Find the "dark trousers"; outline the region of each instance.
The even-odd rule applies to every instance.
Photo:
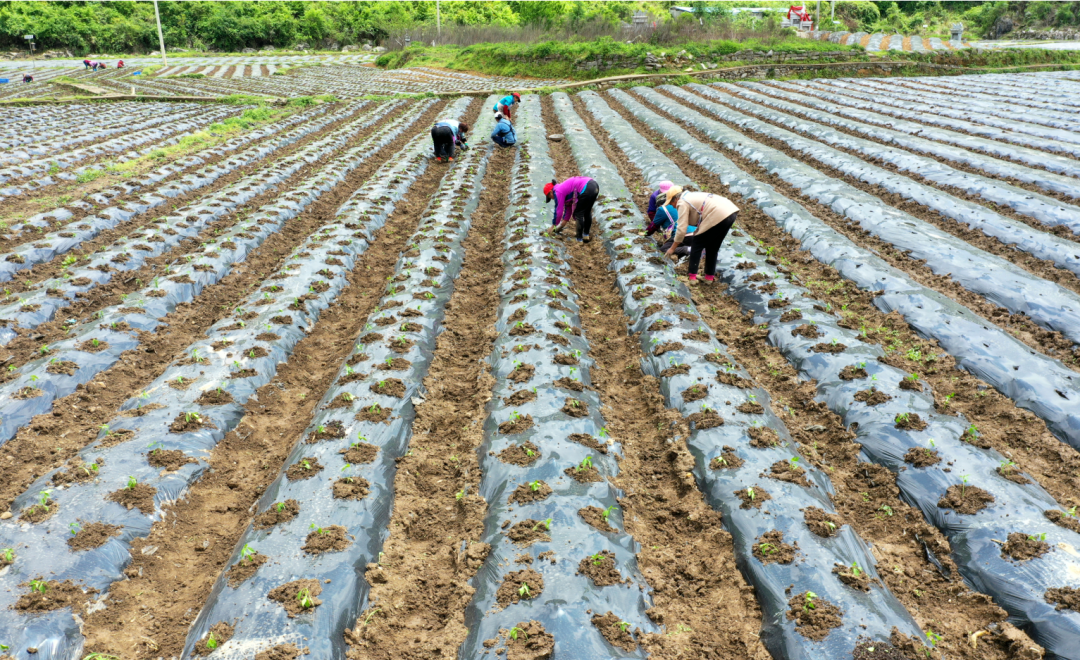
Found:
[[[576,237],[581,238],[586,235],[591,233],[592,217],[592,208],[598,197],[599,191],[599,187],[597,182],[594,180],[588,183],[583,192],[579,194],[577,203],[574,213],[574,217],[577,222]]]
[[[687,245],[681,245],[675,249],[674,254],[683,257],[688,256],[691,252],[691,247]],[[669,239],[661,245],[660,250],[665,253],[670,249],[674,241]]]
[[[448,126],[434,126],[431,130],[431,136],[433,140],[435,156],[449,158],[453,156],[454,135],[453,130]]]
[[[705,231],[695,233],[691,247],[688,268],[689,274],[697,275],[699,263],[703,251],[705,258],[705,275],[714,277],[716,270],[717,254],[727,234],[737,218],[737,212],[727,217],[719,224]]]

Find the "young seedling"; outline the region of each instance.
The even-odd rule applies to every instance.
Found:
[[[283,502],[279,502],[274,505],[275,509],[279,512],[283,512],[286,508],[286,504]]]
[[[126,489],[130,490],[134,490],[137,484],[137,479],[133,476],[129,476],[126,485]]]
[[[465,495],[465,491],[466,490],[462,489],[455,494],[455,499],[458,501],[462,500]]]
[[[517,641],[520,636],[528,640],[528,636],[522,628],[516,627],[510,628],[509,635],[513,640]]]
[[[544,526],[546,530],[550,531],[553,520],[553,518],[548,518],[544,520],[537,523],[533,528],[534,532],[538,530],[540,526]]]
[[[587,470],[593,466],[591,456],[586,456],[582,461],[576,468],[576,471],[581,472]]]
[[[313,607],[314,603],[310,596],[309,589],[301,589],[297,594],[297,598],[300,604],[303,609],[309,609]]]
[[[527,584],[528,583],[522,583],[518,591],[520,596],[528,598],[531,597],[531,592]]]
[[[935,632],[930,628],[926,633],[927,638],[931,645],[936,647],[936,646],[943,638],[943,636]]]
[[[624,632],[628,629],[631,624],[627,622],[623,621],[621,621],[617,624],[620,630],[620,631]]]
[[[760,544],[759,548],[762,554],[769,555],[777,552],[775,545],[770,543],[765,542]]]
[[[34,591],[43,594],[47,591],[48,587],[47,583],[42,580],[30,580],[29,585],[32,591]]]
[[[792,457],[789,461],[789,469],[794,472],[798,469],[799,457]]]
[[[207,648],[213,650],[219,646],[219,642],[216,637],[214,632],[211,631],[207,640],[206,645]]]
[[[80,528],[79,522],[70,522],[69,525],[69,530],[72,535],[77,535]]]
[[[257,554],[256,550],[249,545],[250,544],[245,544],[241,551],[241,563],[248,563],[252,561],[254,556]]]
[[[805,595],[804,600],[803,611],[808,612],[811,610],[816,608],[814,601],[818,597],[816,593],[809,591]]]
[[[962,487],[962,493],[961,497],[963,498],[965,494],[966,489],[966,485],[967,485],[970,479],[970,475],[961,475]]]
[[[853,575],[858,578],[863,572],[860,568],[857,562],[853,562],[851,566]]]
[[[748,487],[746,490],[748,496],[751,501],[755,501],[755,495],[754,490],[752,487]]]
[[[39,492],[39,505],[44,511],[49,511],[48,502],[51,494],[51,490],[44,490]]]
[[[601,514],[601,516],[605,522],[607,522],[611,513],[616,509],[616,505],[612,505],[605,509]]]
[[[893,509],[888,505],[881,505],[883,506],[879,507],[879,511],[885,512],[890,518],[893,514]]]
[[[604,556],[600,551],[590,557],[594,565],[599,565],[603,562]]]
[[[1045,541],[1047,536],[1046,532],[1041,534],[1031,535],[1028,536],[1028,539],[1034,542]]]

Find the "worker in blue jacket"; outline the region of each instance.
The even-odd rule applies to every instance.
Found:
[[[516,135],[513,127],[509,120],[504,117],[502,113],[497,113],[495,117],[496,124],[491,134],[491,139],[500,146],[505,147],[513,146],[516,142]]]
[[[521,97],[516,91],[499,100],[495,105],[493,109],[495,113],[501,113],[507,120],[512,121],[511,109],[513,105],[520,103]]]

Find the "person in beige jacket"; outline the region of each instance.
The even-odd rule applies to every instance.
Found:
[[[728,199],[719,195],[703,192],[684,192],[681,186],[676,185],[668,189],[664,203],[676,206],[678,214],[678,221],[672,244],[665,254],[671,258],[688,234],[692,234],[688,270],[690,284],[696,284],[699,264],[703,251],[705,258],[705,268],[704,279],[708,282],[714,282],[716,268],[717,254],[728,232],[736,220],[739,209]]]

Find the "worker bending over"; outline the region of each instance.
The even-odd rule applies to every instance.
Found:
[[[512,121],[511,109],[515,104],[520,103],[520,93],[514,92],[499,100],[495,105],[493,109],[495,113],[501,113],[508,121]]]
[[[431,130],[431,135],[433,140],[435,160],[442,163],[444,157],[450,162],[454,161],[455,147],[459,147],[464,150],[468,149],[466,134],[470,128],[467,123],[453,120],[444,120],[436,123]]]
[[[672,244],[666,251],[667,257],[672,257],[677,249],[687,238],[687,234],[693,233],[690,243],[688,274],[690,284],[696,284],[699,262],[704,251],[705,269],[704,279],[708,282],[713,282],[715,276],[717,255],[724,239],[737,218],[738,208],[729,200],[719,195],[703,192],[684,192],[680,186],[672,185],[665,195],[664,204],[677,206],[677,225]]]
[[[666,252],[673,247],[675,233],[677,228],[678,212],[676,207],[672,205],[660,205],[651,213],[652,219],[648,224],[645,232],[641,232],[641,235],[650,236],[657,232],[661,234],[659,242],[661,251]],[[678,261],[689,256],[693,233],[688,233],[683,241],[684,244],[674,248],[674,253]]]
[[[516,144],[516,135],[512,124],[500,113],[495,114],[496,124],[491,134],[491,139],[497,144],[502,147],[509,147]]]
[[[663,193],[666,193],[673,184],[671,181],[664,180],[660,182],[657,189],[650,195],[647,213],[649,220],[652,221],[657,209],[657,197]]]
[[[33,76],[29,74],[24,74],[23,78],[23,82],[25,83],[29,83],[33,82]]]
[[[599,187],[596,181],[588,177],[572,177],[559,184],[554,179],[543,187],[547,202],[556,201],[553,225],[549,232],[560,233],[571,217],[577,221],[576,238],[579,242],[589,242],[592,220],[592,208],[598,197]]]

